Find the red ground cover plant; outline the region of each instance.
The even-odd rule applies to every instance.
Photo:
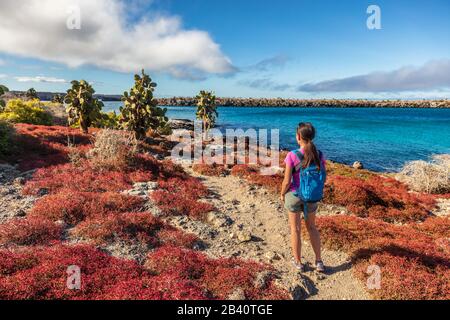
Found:
[[[257,167],[255,166],[244,165],[240,164],[241,165],[236,165],[232,168],[231,173],[234,177],[235,176],[242,178],[245,178],[251,175],[257,174],[259,171]]]
[[[353,214],[362,217],[370,217],[375,218],[392,223],[404,223],[416,221],[424,221],[429,215],[429,211],[435,206],[435,200],[433,196],[409,192],[406,186],[393,179],[380,177],[372,177],[365,179],[358,179],[339,176],[330,176],[328,179],[324,202],[328,203],[346,206]]]
[[[365,282],[368,278],[367,267],[373,264],[380,266],[382,274],[381,290],[371,292],[376,298],[385,299],[448,299],[450,295],[449,281],[450,277],[450,251],[432,237],[409,226],[396,226],[373,219],[367,219],[350,216],[335,216],[333,217],[320,217],[317,222],[321,233],[324,245],[332,250],[342,250],[350,254],[355,265],[357,276]]]
[[[90,167],[86,162],[81,166],[74,166],[72,163],[47,168],[39,169],[34,175],[32,180],[27,182],[23,190],[24,194],[33,195],[37,195],[43,189],[51,193],[56,193],[63,189],[68,190],[87,192],[119,192],[125,190],[130,189],[135,181],[128,174],[118,171],[111,171],[99,172]],[[150,181],[151,179],[146,180]]]
[[[419,259],[403,256],[397,252],[392,253],[387,250],[372,254],[368,260],[356,265],[356,272],[364,282],[368,276],[366,272],[369,265],[378,265],[381,269],[381,286],[380,290],[371,290],[372,296],[377,299],[414,300],[426,300],[437,299],[448,300],[450,297],[450,275],[448,266],[439,265],[434,268],[431,268],[421,263]]]
[[[192,281],[181,279],[175,274],[165,274],[167,275],[162,275],[130,280],[121,282],[109,289],[97,298],[104,300],[123,300],[125,296],[127,300],[207,300],[208,296],[206,295],[205,290]]]
[[[187,197],[194,199],[199,199],[208,196],[209,192],[207,188],[203,185],[199,179],[191,177],[184,179],[176,178],[172,178],[165,180],[158,180],[158,188],[167,191],[171,193],[180,193]]]
[[[163,214],[167,216],[188,215],[195,219],[202,220],[204,219],[207,213],[215,210],[214,206],[208,203],[199,201],[200,199],[209,195],[208,189],[196,178],[190,177],[185,179],[175,178],[171,178],[167,180],[159,180],[158,182],[159,190],[153,192],[151,196]]]
[[[159,178],[162,180],[175,177],[189,180],[186,173],[179,167],[168,161],[160,162],[149,156],[137,155],[135,165],[130,167],[125,170],[96,170],[87,160],[83,160],[77,165],[70,163],[39,169],[34,175],[32,180],[27,182],[23,192],[30,195],[36,195],[43,189],[53,193],[57,192],[62,189],[89,192],[107,192],[109,191],[118,192],[131,189],[133,184],[139,182],[155,181]],[[194,184],[199,186],[199,183]]]
[[[214,206],[208,203],[202,202],[186,196],[180,193],[171,193],[167,191],[154,191],[151,196],[153,200],[157,205],[164,215],[169,216],[174,216],[187,215],[195,219],[200,220],[204,220],[207,213],[215,210]]]
[[[225,299],[229,297],[235,290],[243,290],[246,298],[251,300],[258,299],[287,299],[287,293],[275,287],[273,283],[274,278],[269,274],[264,283],[260,287],[255,281],[258,274],[263,272],[271,271],[270,267],[265,265],[251,262],[246,262],[235,259],[227,259],[211,260],[201,253],[174,247],[164,246],[149,254],[145,266],[150,270],[159,275],[163,275],[177,273],[181,279],[195,281],[201,287],[205,289],[212,298]]]
[[[111,213],[117,213],[135,211],[139,211],[143,204],[143,199],[132,196],[110,192],[102,193],[78,192],[70,190],[51,195],[46,196],[38,200],[28,216],[44,219],[48,219],[52,221],[63,221],[71,225],[75,225],[88,217],[98,217],[107,215]]]
[[[56,224],[52,221],[43,219],[29,218],[27,219],[17,218],[0,225],[0,244],[5,245],[17,245],[21,246],[40,245],[44,245],[54,241],[61,240],[63,229],[61,225]]]
[[[122,284],[139,281],[152,281],[152,275],[135,262],[116,259],[90,246],[66,246],[61,245],[52,247],[26,249],[19,252],[14,252],[7,250],[0,250],[0,299],[72,299],[93,300],[103,298],[107,292],[114,293],[114,299],[127,299],[136,298],[136,294],[131,290],[117,290]],[[81,290],[71,290],[67,288],[67,268],[74,265],[80,267],[81,273]],[[159,291],[163,284],[159,281],[159,286],[153,285],[154,291],[152,295],[147,290],[147,295],[156,298],[161,297]],[[184,298],[198,299],[198,292],[193,292],[193,297],[188,290]],[[176,291],[173,295],[181,295],[180,291]]]
[[[105,217],[89,219],[79,224],[73,232],[74,235],[86,239],[91,240],[96,244],[100,245],[109,243],[113,241],[117,238],[128,241],[136,240],[150,247],[156,247],[165,244],[170,244],[176,246],[183,246],[189,248],[193,248],[195,244],[199,239],[195,236],[190,234],[186,234],[181,231],[170,226],[148,213],[125,213],[121,214],[111,214]]]
[[[220,165],[212,164],[214,165],[200,164],[194,164],[192,168],[194,172],[205,176],[209,176],[218,177],[226,175],[228,173],[224,166]]]
[[[90,135],[84,135],[78,132],[74,129],[64,127],[52,126],[39,126],[23,124],[17,124],[15,127],[16,133],[14,137],[14,146],[12,154],[7,160],[10,162],[18,162],[20,170],[25,171],[33,169],[47,167],[68,162],[69,144],[73,146],[83,148],[89,146],[92,136]]]
[[[68,141],[73,144],[81,145],[85,145],[90,144],[92,139],[92,135],[82,134],[79,129],[72,128],[68,127],[58,126],[45,126],[22,124],[16,124],[15,128],[17,132],[22,135],[25,135],[39,139],[42,142],[48,142],[55,143],[63,145],[67,145]],[[95,132],[97,130],[92,128],[91,132]]]
[[[414,223],[410,226],[415,229],[425,233],[433,237],[437,238],[450,237],[450,217],[430,217],[422,223]]]

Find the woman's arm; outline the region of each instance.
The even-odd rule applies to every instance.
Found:
[[[281,189],[281,193],[280,198],[282,202],[284,202],[285,196],[288,192],[291,185],[292,179],[293,168],[291,166],[287,165],[286,166],[286,167],[284,179],[282,183]]]

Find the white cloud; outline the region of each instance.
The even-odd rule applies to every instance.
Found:
[[[68,81],[64,79],[62,79],[51,77],[35,76],[37,77],[15,77],[15,80],[19,82],[27,82],[46,83],[68,83]]]
[[[1,78],[5,78],[8,76],[5,74],[0,74],[0,80]]]
[[[130,22],[127,9],[128,3],[124,0],[21,0],[1,0],[0,5],[0,52],[26,57],[30,57],[64,64],[70,67],[78,67],[84,65],[92,65],[105,69],[122,72],[138,72],[142,67],[150,71],[167,72],[175,76],[192,78],[191,73],[197,77],[199,73],[210,74],[226,74],[235,72],[232,62],[221,52],[219,45],[215,43],[207,32],[196,30],[184,30],[180,18],[172,16],[147,16],[137,22]],[[70,30],[65,26],[69,15],[67,9],[75,4],[81,8],[81,30]]]
[[[381,71],[368,74],[360,75],[344,78],[324,81],[316,83],[309,83],[301,85],[297,90],[301,92],[402,92],[425,91],[450,88],[450,59],[443,59],[431,61],[419,67],[414,67],[410,66],[387,72]]]

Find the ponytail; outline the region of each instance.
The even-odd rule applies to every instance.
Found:
[[[301,139],[304,143],[304,150],[303,148],[304,153],[302,167],[307,168],[313,165],[316,165],[318,170],[321,171],[321,161],[319,153],[313,141],[316,133],[315,129],[311,123],[300,123],[297,130],[297,133]]]

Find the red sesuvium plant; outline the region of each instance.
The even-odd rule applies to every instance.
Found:
[[[205,255],[201,253],[183,249],[178,247],[164,246],[149,254],[145,265],[150,271],[162,276],[175,273],[182,279],[193,281],[205,290],[211,298],[226,299],[237,290],[242,290],[248,300],[274,299],[288,299],[287,293],[277,288],[273,282],[274,278],[271,267],[262,264],[251,262],[246,262],[236,259],[222,259],[216,260],[208,259]],[[261,284],[256,283],[257,275],[265,272],[266,276]]]
[[[334,250],[341,250],[350,254],[353,262],[356,266],[355,271],[361,280],[366,281],[368,276],[366,268],[370,265],[377,265],[381,268],[382,276],[381,289],[370,291],[373,296],[380,299],[448,299],[450,295],[449,285],[450,273],[450,254],[449,247],[444,246],[430,235],[407,226],[397,226],[381,222],[375,219],[360,218],[352,216],[337,216],[333,217],[320,217],[317,222],[325,246]]]
[[[393,179],[381,177],[371,177],[365,180],[340,176],[332,176],[328,179],[324,202],[326,203],[346,206],[349,211],[354,214],[361,217],[369,217],[376,218],[391,223],[404,223],[416,221],[424,221],[429,215],[429,211],[435,206],[435,197],[430,195],[413,193],[409,191],[405,185]]]
[[[159,219],[153,216],[149,213],[123,213],[121,214],[111,214],[105,217],[89,219],[79,224],[72,233],[76,236],[92,241],[94,244],[103,245],[113,241],[117,238],[127,241],[138,241],[145,245],[155,248],[164,244],[170,244],[174,246],[180,246],[192,249],[199,240],[196,236],[184,233],[179,230],[168,225]]]
[[[170,300],[177,299],[195,300],[202,299],[223,299],[235,290],[243,289],[248,299],[288,299],[287,294],[273,285],[273,278],[269,275],[261,285],[254,283],[258,272],[270,271],[269,267],[254,263],[249,263],[231,259],[213,260],[197,252],[176,247],[164,246],[149,255],[145,268],[133,261],[117,259],[88,245],[67,246],[63,245],[56,245],[52,247],[33,247],[14,252],[6,249],[0,250],[0,298],[8,300],[19,299],[41,300],[46,299],[81,300],[111,299],[115,300],[132,299]],[[81,290],[71,290],[67,288],[67,270],[68,266],[79,266],[81,273]],[[226,282],[226,287],[220,284]]]
[[[27,299],[35,300],[52,299],[75,300],[94,300],[103,296],[111,289],[125,282],[142,279],[152,279],[152,276],[137,263],[133,261],[122,260],[114,258],[92,247],[86,245],[72,246],[57,245],[52,247],[39,247],[27,248],[17,252],[6,250],[0,250],[0,298],[9,300],[18,299],[22,300]],[[81,269],[81,290],[70,290],[67,286],[67,267],[76,265]],[[115,299],[129,299],[127,291],[116,292]]]
[[[185,178],[187,179],[173,178],[166,180],[158,180],[159,189],[150,195],[164,215],[169,216],[187,215],[195,219],[201,220],[205,219],[207,213],[215,210],[214,206],[208,203],[198,201],[202,198],[208,196],[209,192],[207,188],[196,178]]]
[[[0,245],[16,245],[21,246],[42,245],[61,240],[63,229],[61,225],[56,224],[52,221],[44,219],[30,218],[22,219],[24,218],[16,218],[0,225]]]
[[[30,195],[37,195],[43,189],[51,193],[55,193],[61,190],[67,190],[87,192],[118,192],[131,189],[134,182],[151,181],[153,177],[151,172],[140,172],[104,171],[100,172],[94,169],[85,161],[82,165],[76,166],[71,163],[40,169],[35,173],[33,179],[26,184],[23,193]]]
[[[249,165],[237,165],[232,168],[231,173],[234,176],[245,179],[251,184],[261,187],[265,188],[271,192],[277,194],[281,191],[281,185],[284,177],[280,174],[270,175],[261,175],[258,167]]]
[[[127,195],[110,192],[103,193],[85,192],[79,192],[67,190],[66,191],[46,196],[38,200],[30,212],[28,216],[55,221],[63,221],[70,225],[75,225],[87,218],[94,217],[102,217],[112,213],[118,213],[134,211],[139,211],[144,202],[142,198]]]
[[[161,221],[149,213],[141,212],[144,206],[144,199],[127,195],[122,192],[131,188],[135,182],[158,181],[159,190],[152,194],[164,214],[185,214],[198,219],[214,209],[212,205],[199,201],[210,193],[208,189],[197,179],[191,177],[179,166],[169,161],[159,161],[147,154],[136,153],[126,166],[98,168],[88,156],[89,143],[94,136],[77,133],[72,133],[80,144],[69,147],[65,146],[66,137],[60,128],[24,127],[22,133],[53,147],[57,151],[51,152],[38,163],[30,163],[29,168],[40,168],[26,184],[23,193],[40,197],[25,219],[12,220],[0,226],[0,245],[9,249],[0,249],[0,299],[191,299],[216,299],[225,297],[237,289],[244,289],[248,299],[269,298],[280,299],[288,298],[287,293],[279,289],[273,284],[272,277],[267,277],[261,287],[256,287],[255,282],[256,273],[269,267],[232,260],[213,260],[193,250],[200,240],[194,235],[185,233]],[[174,261],[167,260],[167,270],[158,273],[144,268],[137,262],[114,258],[90,245],[108,245],[117,239],[144,244],[150,249],[157,249],[150,256],[172,255]],[[200,262],[208,266],[203,277],[199,279],[184,277],[177,260],[181,253],[187,253],[181,262],[190,265]],[[67,290],[67,266],[78,265],[82,273],[81,290]],[[65,238],[67,232],[92,244],[68,246]],[[82,155],[75,162],[69,162],[69,152],[74,149]],[[228,286],[222,290],[218,281],[224,281]],[[222,278],[215,276],[223,270],[224,274]],[[51,155],[58,161],[51,161]],[[195,266],[201,269],[202,265]]]
[[[205,220],[207,213],[215,210],[214,206],[208,203],[202,202],[197,199],[187,197],[182,194],[174,194],[167,191],[154,191],[151,196],[159,208],[165,216],[177,216],[186,215],[198,220]]]
[[[216,177],[220,177],[226,175],[228,172],[223,165],[218,165],[214,164],[210,165],[204,164],[194,164],[192,168],[194,172],[206,176]]]
[[[12,154],[7,157],[8,162],[17,162],[21,171],[26,171],[38,168],[42,168],[69,162],[69,153],[72,148],[78,148],[85,151],[89,146],[92,136],[88,135],[84,135],[74,131],[74,129],[63,127],[57,127],[41,126],[22,124],[16,124],[15,127],[16,134],[14,136],[14,146]],[[71,145],[69,148],[69,142]]]

